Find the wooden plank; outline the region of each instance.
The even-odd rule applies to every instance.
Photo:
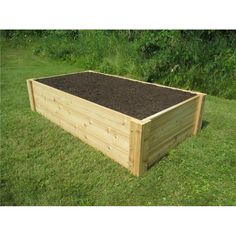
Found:
[[[150,141],[151,125],[151,121],[148,121],[144,124],[142,124],[142,129],[141,146],[141,152],[140,157],[141,161],[140,172],[139,170],[140,175],[142,175],[147,171],[148,165],[148,158],[150,147]]]
[[[185,127],[187,128],[180,131],[180,132],[175,134],[174,136],[169,139],[159,147],[157,147],[157,149],[152,151],[149,155],[148,164],[149,167],[158,161],[174,147],[176,146],[192,134],[192,126],[190,127]]]
[[[64,94],[56,93],[50,89],[40,88],[37,83],[34,83],[34,87],[37,110],[43,115],[69,132],[78,137],[85,142],[91,145],[104,153],[128,169],[129,142],[129,137],[125,133],[123,136],[113,132],[116,132],[106,124],[107,120],[104,121],[104,117],[100,117],[100,114],[95,113],[100,120],[102,120],[105,124],[102,128],[98,126],[102,123],[96,123],[97,121],[90,118],[90,114],[92,111],[94,115],[94,110],[90,110],[88,106],[83,110],[82,110],[80,106],[76,114],[71,108],[77,107],[78,103],[80,104],[80,100],[78,101],[71,101],[69,96],[65,98]],[[108,121],[112,122],[117,129],[117,118],[115,122],[110,120]],[[121,127],[129,128],[125,127],[122,120],[122,122],[119,120]],[[83,111],[87,114],[83,117]],[[60,100],[61,104],[57,102]],[[103,133],[101,132],[104,127]],[[93,124],[95,123],[97,127]]]
[[[137,176],[141,175],[140,174],[141,155],[141,143],[142,129],[142,125],[139,123],[132,120],[130,122],[130,144],[129,163],[129,168],[132,173]]]
[[[168,112],[173,111],[179,109],[179,107],[186,107],[182,105],[189,104],[187,105],[192,106],[191,102],[196,103],[198,100],[198,95],[197,95],[184,101],[168,108],[163,110],[148,117],[143,119],[142,121],[145,122],[149,120],[153,120],[158,117],[166,113],[170,113]]]
[[[120,122],[120,128],[118,123],[113,120],[108,119],[110,120],[105,119],[108,117],[103,117],[103,115],[99,113],[94,113],[93,111],[89,110],[83,106],[80,106],[80,101],[75,105],[68,99],[66,99],[62,96],[56,95],[48,91],[43,91],[43,89],[39,88],[36,86],[34,90],[35,96],[40,97],[41,97],[46,101],[54,103],[63,108],[64,108],[66,113],[73,114],[73,115],[81,117],[81,119],[85,119],[89,120],[97,125],[102,127],[114,135],[118,134],[126,139],[129,138],[129,132],[128,127],[124,127],[123,123],[121,124]]]
[[[183,127],[187,124],[191,123],[194,124],[195,122],[195,113],[194,111],[190,113],[186,113],[186,115],[176,116],[175,118],[168,119],[168,117],[167,115],[161,118],[164,118],[162,119],[160,119],[160,124],[158,127],[158,123],[152,124],[151,129],[155,132],[151,132],[150,137],[153,141],[154,140],[157,138],[164,138],[164,137],[169,135],[170,133],[182,128]],[[166,117],[166,123],[164,123],[164,120]]]
[[[94,120],[81,113],[76,113],[64,105],[60,104],[55,101],[50,100],[45,97],[38,95],[36,91],[35,94],[35,99],[38,105],[40,104],[44,107],[46,105],[51,112],[54,113],[70,123],[77,128],[89,133],[90,134],[117,148],[122,151],[128,154],[129,144],[129,138],[116,133],[110,131],[106,126],[102,126]]]
[[[73,122],[74,122],[77,127],[85,128],[89,131],[93,132],[94,133],[98,133],[101,137],[102,138],[106,137],[110,140],[114,140],[119,143],[120,141],[121,146],[127,145],[128,148],[128,136],[122,134],[116,133],[116,131],[111,129],[107,126],[92,119],[82,113],[78,113],[71,110],[64,105],[59,104],[55,101],[56,102],[53,102],[47,99],[43,98],[35,93],[35,98],[37,98],[37,101],[43,103],[41,104],[46,103],[49,108],[54,112]]]
[[[108,156],[123,166],[127,168],[129,167],[128,159],[128,155],[121,152],[117,149],[116,149],[112,146],[107,144],[100,139],[95,137],[90,134],[89,133],[77,128],[71,124],[71,123],[59,116],[54,113],[53,114],[49,108],[47,108],[47,104],[42,105],[41,103],[38,103],[38,106],[37,111],[48,119],[62,128],[73,135],[79,138],[86,143],[87,143]]]
[[[130,137],[130,144],[129,163],[129,168],[134,175],[139,176],[143,175],[147,170],[148,154],[148,139],[144,139],[145,133],[147,137],[148,132],[149,134],[149,129],[150,127],[148,122],[145,124],[141,124],[141,122],[131,121],[131,125],[130,123],[131,130],[129,131],[131,132]]]
[[[54,103],[58,105],[62,111],[60,112],[64,112],[70,117],[78,117],[80,122],[78,123],[82,123],[84,120],[84,125],[87,126],[85,125],[91,126],[92,124],[98,127],[105,128],[103,129],[107,131],[106,132],[111,134],[115,138],[120,138],[126,140],[128,140],[128,134],[121,132],[117,129],[117,125],[112,123],[110,124],[115,126],[114,127],[116,128],[112,128],[108,122],[107,123],[106,125],[106,120],[101,122],[98,120],[93,119],[95,118],[89,116],[92,111],[85,113],[87,112],[80,109],[80,111],[71,109],[72,106],[68,106],[68,104],[58,103],[58,99],[57,97]]]
[[[160,136],[156,136],[155,138],[151,137],[150,136],[150,141],[151,145],[149,149],[150,152],[154,149],[159,146],[167,140],[168,140],[176,134],[183,130],[187,127],[194,127],[194,121],[190,121],[183,124],[179,127],[175,127],[171,129],[168,129],[168,132],[160,134]]]
[[[152,123],[152,129],[156,129],[158,127],[165,124],[171,120],[172,120],[175,122],[180,119],[182,119],[186,116],[190,115],[191,113],[194,114],[197,106],[198,98],[196,97],[193,99],[192,99],[185,103],[179,106],[176,106],[169,110],[167,110],[164,112],[160,112],[156,117],[152,117],[151,119]]]
[[[87,70],[85,71],[79,71],[67,73],[62,74],[58,74],[46,76],[34,78],[31,78],[29,79],[35,81],[36,80],[49,78],[58,77],[69,75],[73,75],[86,72],[90,72]]]
[[[180,129],[179,129],[168,136],[167,136],[164,138],[163,139],[155,140],[149,145],[151,145],[149,151],[150,156],[153,153],[157,152],[167,144],[174,138],[178,135],[181,134],[185,131],[193,128],[194,124],[195,123],[191,123],[187,125],[186,125]]]
[[[206,95],[204,94],[199,94],[198,105],[196,112],[195,126],[193,130],[193,134],[195,135],[201,130],[202,122],[202,118],[204,106],[205,100]]]
[[[32,111],[36,111],[35,106],[34,93],[32,83],[33,80],[32,79],[28,79],[27,82],[28,95],[29,95],[30,106]]]
[[[150,132],[148,137],[146,137],[149,141],[148,166],[152,165],[156,161],[157,161],[172,148],[182,141],[187,137],[191,135],[191,130],[193,129],[195,122],[195,117],[196,111],[198,104],[198,95],[186,102],[179,104],[173,108],[159,114],[151,119],[150,124]]]

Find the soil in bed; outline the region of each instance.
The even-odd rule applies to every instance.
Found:
[[[42,79],[38,79],[37,81],[63,91],[112,109],[117,111],[139,119],[145,118],[167,108],[194,96],[196,94],[155,86],[151,84],[146,84],[142,83],[119,78],[119,77],[110,76],[91,72],[80,73],[60,76]]]

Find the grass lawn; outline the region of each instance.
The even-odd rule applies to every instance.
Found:
[[[104,155],[61,129],[40,115],[30,111],[27,90],[26,79],[37,77],[77,71],[81,69],[67,63],[43,59],[32,55],[31,50],[22,48],[12,48],[7,44],[3,44],[1,54],[1,128],[0,197],[1,205],[236,205],[236,101],[207,96],[204,117],[204,124],[201,133],[197,136],[190,138],[173,150],[157,164],[152,167],[144,177],[134,177],[127,170]]]

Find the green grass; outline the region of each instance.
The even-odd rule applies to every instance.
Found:
[[[82,69],[64,62],[55,61],[34,56],[29,48],[12,48],[9,44],[3,43],[1,54],[1,130],[0,195],[1,205],[236,205],[236,101],[223,99],[211,96],[207,97],[204,115],[204,126],[200,134],[187,140],[173,150],[157,164],[152,167],[144,177],[137,178],[131,175],[127,170],[104,155],[61,129],[40,115],[30,111],[26,83],[26,79],[36,77],[77,71]]]

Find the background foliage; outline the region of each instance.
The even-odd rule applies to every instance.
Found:
[[[226,30],[222,31],[212,30],[189,31],[183,30],[174,31],[160,30],[99,30],[86,31],[72,30],[53,30],[41,31],[35,30],[27,31],[24,30],[20,31],[3,31],[2,35],[16,46],[25,44],[32,45],[32,52],[37,55],[70,62],[76,65],[81,69],[91,69],[103,72],[125,75],[135,78],[151,82],[155,82],[172,86],[201,91],[205,93],[230,99],[236,99],[236,31],[232,31]]]

